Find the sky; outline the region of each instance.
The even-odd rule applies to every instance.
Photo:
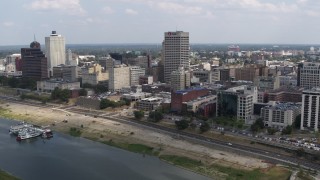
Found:
[[[29,44],[34,38],[34,33],[37,40],[43,45],[45,37],[50,35],[53,30],[65,37],[67,44],[84,44],[159,43],[163,41],[164,32],[171,31],[185,31],[190,33],[190,43],[220,43],[239,44],[244,43],[265,44],[320,44],[320,0],[315,0],[0,0],[0,45],[20,45]]]

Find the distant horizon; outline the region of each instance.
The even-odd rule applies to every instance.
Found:
[[[311,44],[305,43],[190,43],[190,45],[240,45],[259,45],[278,46],[284,46],[288,45],[299,46],[320,46],[320,42],[319,44],[315,44],[309,43]],[[158,45],[162,46],[162,43],[67,43],[66,46],[83,45],[89,46],[102,45],[143,45]],[[25,45],[20,44],[12,45],[0,45],[0,47],[13,47],[17,46],[18,47],[29,46],[29,45],[32,41],[28,44],[23,44]],[[40,45],[45,45],[45,43],[40,43],[39,41]]]

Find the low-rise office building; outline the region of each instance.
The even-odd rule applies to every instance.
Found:
[[[55,88],[64,89],[72,90],[76,90],[80,89],[80,82],[69,82],[57,80],[47,80],[45,81],[37,81],[37,91],[46,92],[52,92]]]
[[[292,125],[298,115],[301,114],[301,106],[300,104],[292,103],[279,103],[273,106],[266,106],[261,108],[261,117],[263,120],[266,127],[270,127],[280,129],[282,129],[289,125]]]
[[[161,104],[161,103],[163,99],[159,97],[148,97],[150,98],[145,98],[138,101],[137,102],[137,109],[143,110],[146,111],[150,111],[155,110],[162,105]]]

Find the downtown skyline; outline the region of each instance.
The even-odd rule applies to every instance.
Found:
[[[279,1],[271,0],[267,2],[260,0],[170,0],[159,1],[151,0],[67,0],[14,0],[10,1],[0,1],[2,15],[0,19],[0,31],[1,35],[0,46],[29,44],[33,39],[33,33],[40,43],[44,45],[44,37],[48,36],[53,29],[65,37],[67,44],[85,44],[158,43],[163,42],[163,32],[180,30],[190,33],[190,43],[226,43],[235,44],[250,43],[257,44],[261,43],[276,44],[320,44],[320,36],[317,36],[320,27],[315,24],[320,17],[320,13],[316,10],[320,7],[320,3],[308,0],[285,0]]]

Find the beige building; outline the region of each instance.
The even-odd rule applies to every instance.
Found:
[[[90,67],[86,69],[83,69],[82,74],[82,84],[86,84],[96,85],[100,82],[107,81],[109,78],[109,73],[107,71],[105,72],[102,71],[102,69],[101,65],[97,64],[95,64]]]
[[[78,70],[77,66],[62,65],[58,65],[60,66],[53,67],[53,78],[58,79],[65,81],[73,82],[78,80]]]
[[[139,85],[139,78],[140,76],[144,76],[145,74],[145,68],[141,68],[140,66],[131,66],[130,69],[130,86]]]
[[[258,76],[255,78],[254,85],[258,87],[258,89],[262,91],[267,90],[274,90],[279,88],[280,86],[280,79],[278,75],[274,76]]]
[[[117,91],[121,90],[123,87],[127,87],[130,86],[130,67],[129,67],[125,65],[117,65],[113,67],[115,68],[110,68],[109,71],[109,90],[112,91]]]
[[[172,72],[171,75],[171,89],[175,91],[178,90],[183,90],[189,87],[190,87],[190,73],[189,71],[185,71],[183,66],[182,66],[177,70]]]

